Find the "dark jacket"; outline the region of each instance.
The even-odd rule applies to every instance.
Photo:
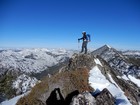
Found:
[[[77,39],[79,40],[88,41],[88,39],[87,35],[82,36],[84,37]]]

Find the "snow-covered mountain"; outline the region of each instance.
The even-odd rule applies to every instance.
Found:
[[[26,73],[37,73],[43,71],[49,67],[53,66],[59,63],[64,61],[72,55],[72,51],[63,49],[45,49],[41,48],[43,49],[31,49],[15,50],[1,50],[0,53],[0,74],[3,74],[8,71],[16,71]]]
[[[131,61],[126,55],[125,57],[126,53],[122,53],[113,48],[108,46],[109,45],[104,45],[104,46],[94,51],[93,50],[93,55],[97,56],[97,55],[104,59],[104,60],[110,64],[110,66],[116,70],[116,74],[118,72],[120,74],[130,75],[138,77],[140,77],[140,67],[136,65],[132,62]],[[132,55],[132,52],[131,53]]]
[[[69,57],[71,57],[74,51],[70,50],[60,49],[55,49],[37,48],[34,48],[30,49],[1,49],[0,52],[0,94],[0,102],[8,98],[10,98],[16,95],[19,95],[31,90],[31,89],[38,81],[36,77],[39,76],[40,76],[40,80],[44,76],[50,73],[52,73],[60,66],[58,65],[64,62],[64,63],[68,61]],[[7,82],[8,80],[8,84]]]

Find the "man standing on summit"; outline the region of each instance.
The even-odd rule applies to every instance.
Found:
[[[87,35],[85,31],[82,32],[83,36],[83,37],[78,39],[78,42],[80,42],[80,40],[83,40],[81,53],[84,51],[85,48],[85,54],[87,54],[87,45],[90,40],[90,35]]]

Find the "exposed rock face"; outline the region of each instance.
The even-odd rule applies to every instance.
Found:
[[[140,101],[140,97],[138,96],[140,93],[139,89],[136,85],[129,81],[126,81],[122,79],[116,79],[117,82],[122,89],[125,93],[125,94],[130,102],[133,104],[131,105],[139,105],[138,102]]]
[[[96,101],[94,97],[88,92],[85,92],[78,95],[79,96],[74,97],[71,103],[71,105],[96,105]]]
[[[81,68],[88,68],[86,69],[91,70],[92,67],[95,66],[94,58],[95,57],[90,54],[86,55],[88,54],[76,54],[76,53],[70,58],[68,66],[68,70],[75,70]]]
[[[105,88],[104,90],[103,88],[103,90],[100,94],[96,96],[96,104],[99,105],[115,105],[115,100],[111,93]]]

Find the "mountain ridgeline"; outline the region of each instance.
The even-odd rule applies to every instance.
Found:
[[[71,56],[68,63],[60,68],[59,67],[59,72],[56,73],[50,76],[46,76],[41,82],[35,85],[32,89],[30,93],[21,98],[20,99],[17,103],[17,105],[139,105],[140,103],[140,87],[138,83],[139,81],[140,72],[139,71],[139,66],[134,64],[130,62],[128,57],[124,56],[123,53],[105,45],[105,46],[102,47],[88,54],[78,54],[76,53]],[[138,82],[135,82],[133,78],[138,81]],[[133,67],[136,66],[138,67]]]
[[[136,78],[140,78],[140,64],[139,66],[140,60],[140,55],[134,55],[133,53],[133,57],[128,54],[126,56],[125,51],[123,55],[123,52],[117,51],[117,50],[106,45],[98,49],[91,53],[96,56],[97,56],[97,55],[104,59],[107,63],[108,62],[111,67],[116,71],[121,74],[130,75],[132,75],[136,77]]]
[[[1,99],[4,97],[9,98],[25,93],[25,95],[19,99],[16,105],[140,105],[140,54],[136,53],[133,56],[132,52],[126,51],[128,52],[119,51],[106,45],[94,51],[87,54],[75,53],[73,51],[51,50],[50,51],[45,49],[29,50],[19,51],[15,52],[11,51],[1,51],[0,53],[1,59],[0,64],[1,74],[1,78],[0,85],[7,87],[6,90],[2,90],[6,88],[1,88],[0,91],[6,95],[1,94]],[[13,80],[7,84],[6,80]],[[14,72],[16,76],[12,75]],[[10,94],[8,92],[12,90]],[[27,91],[31,92],[26,93]],[[8,58],[8,60],[5,59]]]

